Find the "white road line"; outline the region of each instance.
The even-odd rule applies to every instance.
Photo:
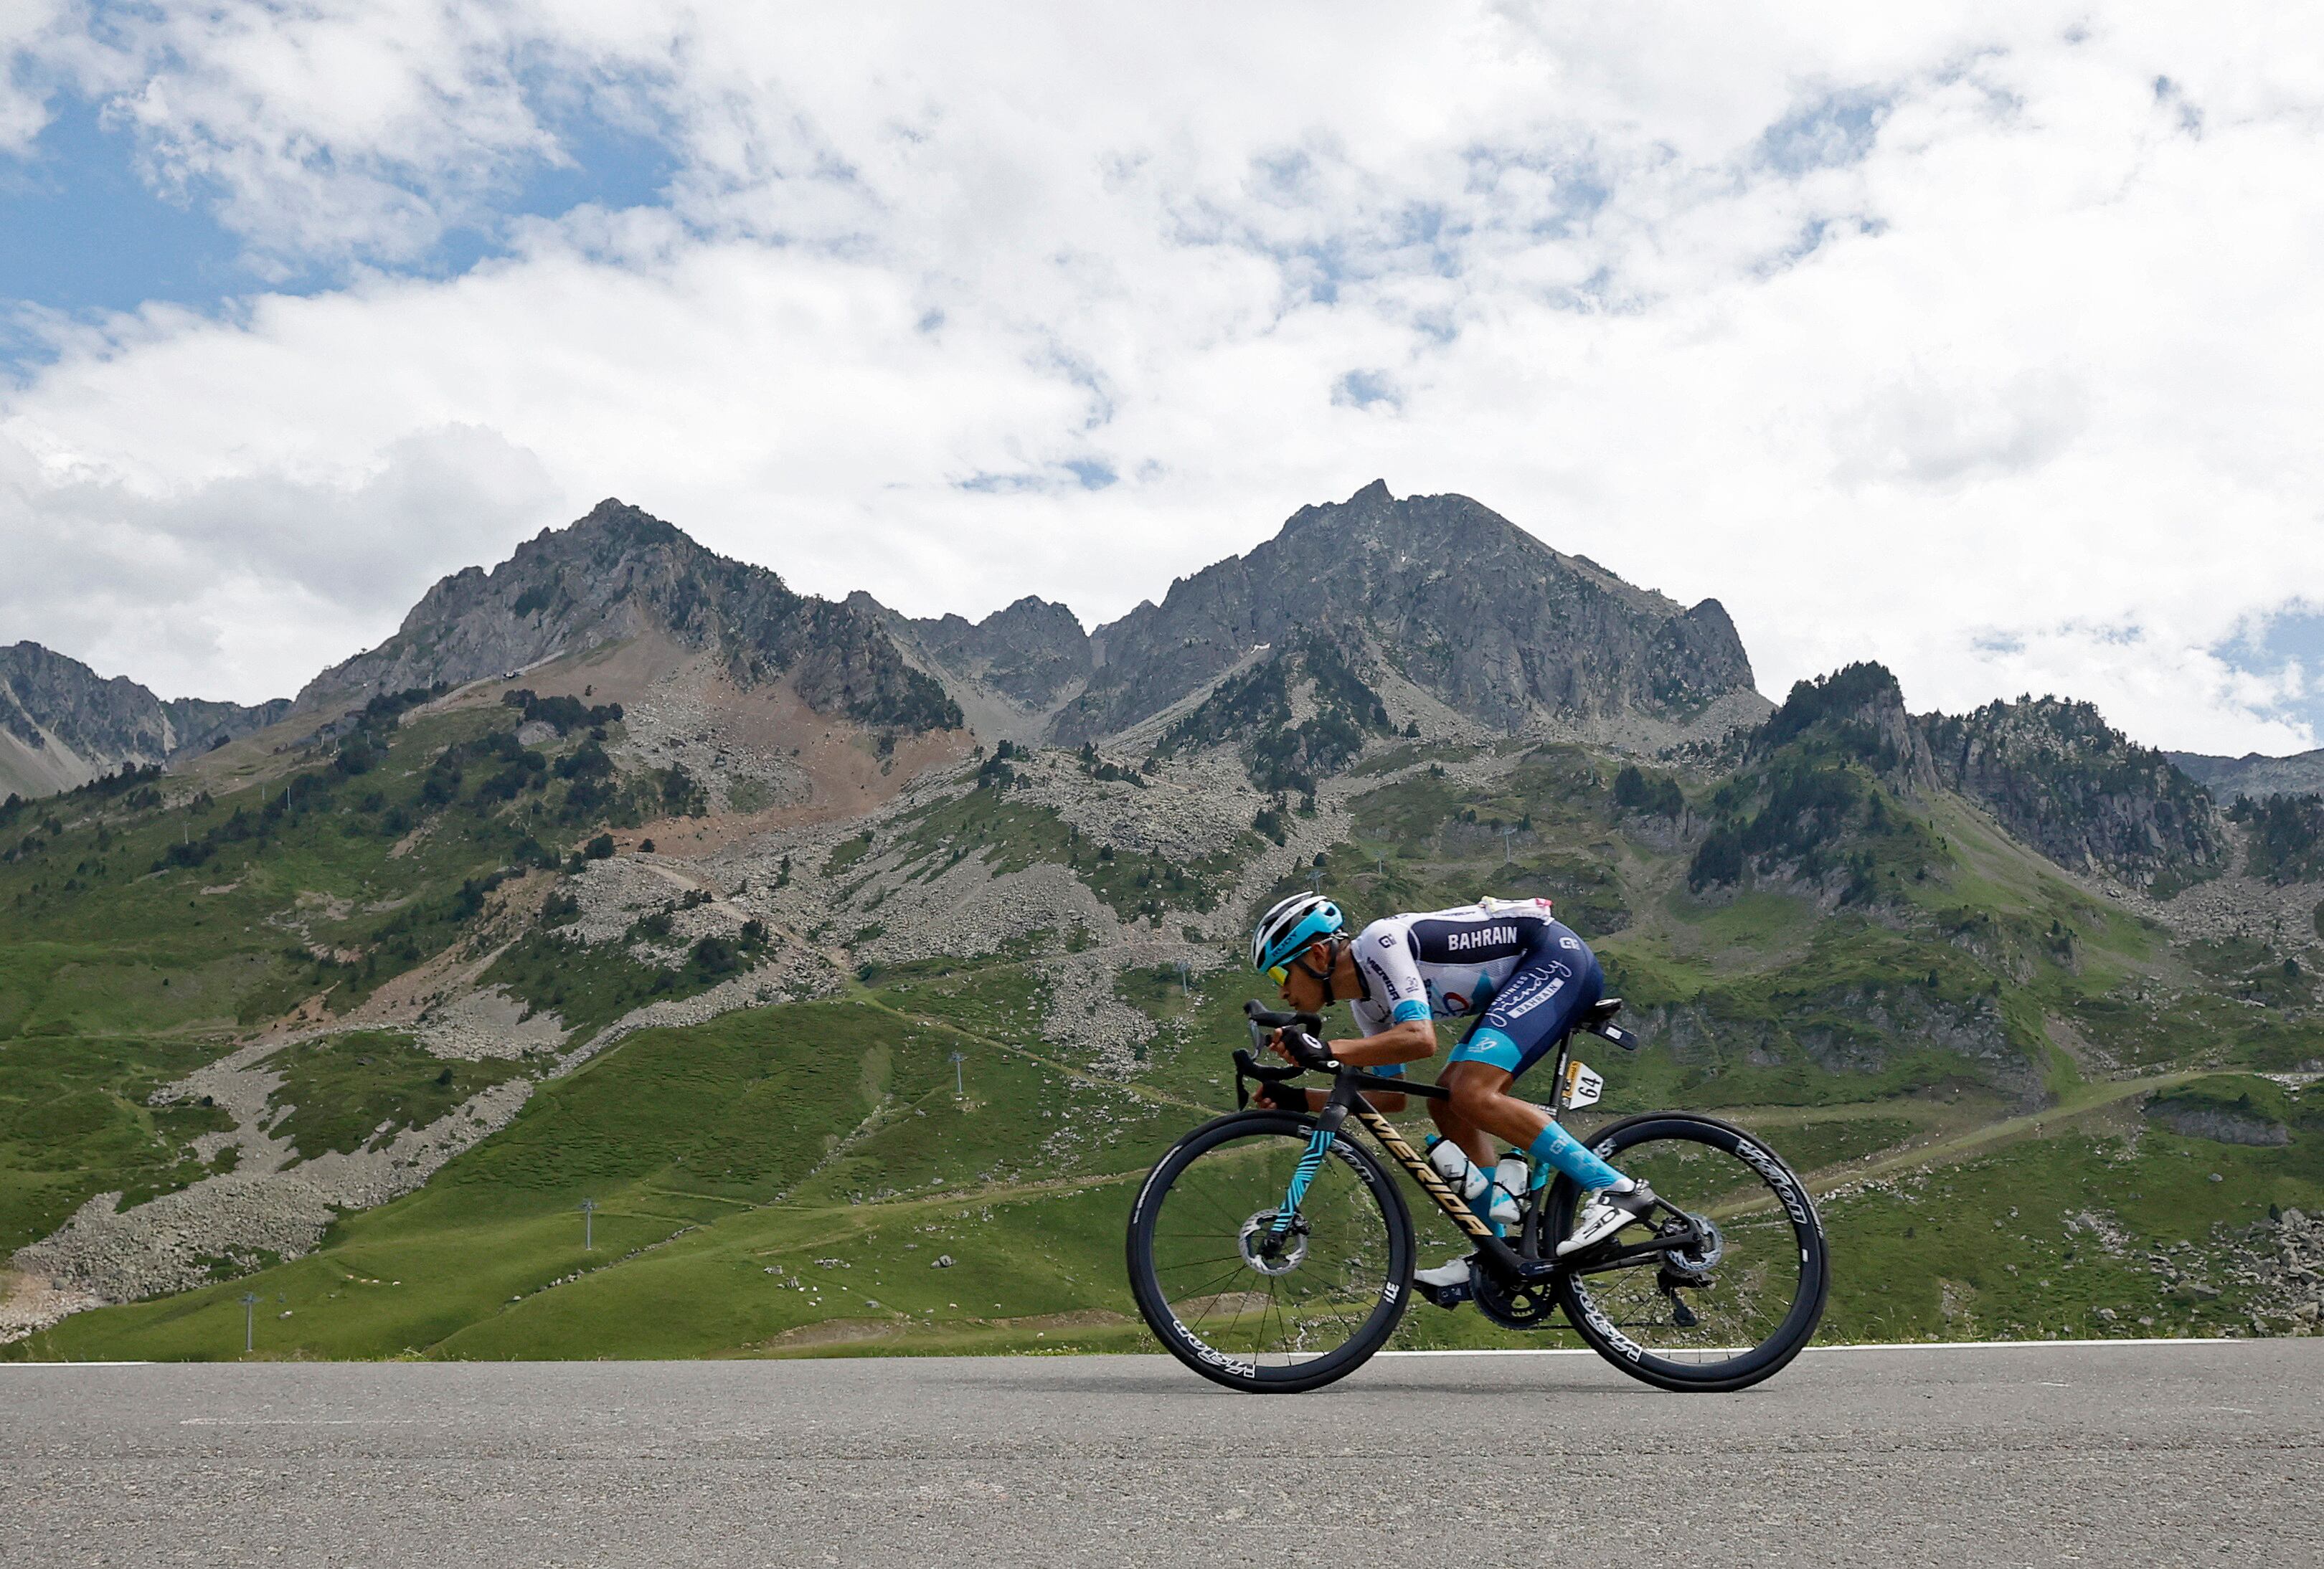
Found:
[[[2263,1344],[2271,1337],[2171,1337],[1976,1342],[1865,1343],[1812,1345],[1803,1354],[1926,1351],[1991,1351],[2084,1347],[2107,1348],[2177,1346],[2181,1347]],[[1523,1347],[1519,1348],[1464,1348],[1382,1351],[1376,1357],[1584,1356],[1598,1354],[1587,1347]],[[0,1363],[0,1372],[14,1369],[78,1369],[162,1365],[150,1361],[93,1361]]]
[[[1948,1343],[1937,1342],[1906,1343],[1868,1343],[1809,1346],[1809,1353],[1822,1352],[1842,1353],[1921,1350],[2005,1350],[2072,1347],[2202,1346],[2257,1344],[2269,1337],[2143,1337]]]
[[[1987,1351],[2078,1347],[2200,1346],[2259,1344],[2263,1337],[2153,1337],[2144,1338],[1941,1343],[1936,1342],[1839,1344],[1809,1346],[1803,1354],[1846,1353],[1951,1350]],[[1379,1357],[1526,1356],[1597,1355],[1588,1348],[1558,1347],[1388,1350],[1375,1353]]]
[[[222,1417],[198,1417],[180,1419],[180,1426],[218,1427],[282,1427],[384,1425],[417,1425],[419,1419],[383,1418],[279,1418]]]
[[[1384,1351],[1375,1353],[1375,1359],[1403,1357],[1514,1356],[1593,1356],[1597,1353],[1588,1348],[1544,1347],[1535,1348],[1424,1349]]]

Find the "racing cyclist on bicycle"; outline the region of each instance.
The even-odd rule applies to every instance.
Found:
[[[1324,1044],[1328,1056],[1374,1073],[1400,1078],[1403,1066],[1435,1054],[1434,1018],[1475,1019],[1438,1079],[1451,1099],[1428,1103],[1442,1138],[1430,1141],[1430,1161],[1495,1229],[1517,1219],[1528,1177],[1521,1158],[1496,1161],[1495,1139],[1527,1152],[1539,1166],[1566,1173],[1590,1196],[1556,1253],[1561,1257],[1593,1247],[1653,1207],[1651,1188],[1618,1172],[1571,1136],[1542,1108],[1509,1094],[1513,1082],[1555,1046],[1602,992],[1602,971],[1587,944],[1553,917],[1550,901],[1484,899],[1471,906],[1383,917],[1350,939],[1340,907],[1318,894],[1285,898],[1266,913],[1254,932],[1251,959],[1295,1011],[1320,1014],[1333,1002],[1346,1001],[1361,1037]],[[1439,1305],[1450,1307],[1469,1296],[1473,1254],[1415,1275]],[[1379,1110],[1397,1111],[1400,1096],[1374,1096]],[[1288,1060],[1299,1061],[1277,1032],[1273,1048]],[[1305,1092],[1305,1110],[1320,1106],[1321,1092]]]

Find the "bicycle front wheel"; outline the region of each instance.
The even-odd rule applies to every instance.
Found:
[[[1141,1315],[1167,1349],[1194,1372],[1230,1387],[1251,1392],[1296,1392],[1327,1384],[1358,1367],[1389,1338],[1409,1301],[1414,1252],[1410,1217],[1398,1190],[1374,1157],[1345,1136],[1337,1139],[1307,1188],[1287,1239],[1270,1243],[1267,1236],[1315,1127],[1311,1115],[1255,1110],[1223,1117],[1194,1131],[1165,1155],[1142,1186],[1131,1211],[1127,1244],[1129,1276]]]
[[[1644,1381],[1675,1390],[1729,1392],[1772,1376],[1806,1346],[1821,1319],[1829,1289],[1829,1262],[1822,1228],[1806,1188],[1781,1161],[1744,1130],[1697,1114],[1663,1113],[1633,1117],[1601,1131],[1591,1142],[1597,1154],[1624,1174],[1648,1182],[1664,1203],[1692,1218],[1705,1240],[1698,1249],[1593,1267],[1591,1257],[1647,1240],[1647,1227],[1633,1225],[1558,1277],[1559,1304],[1581,1336],[1611,1363]],[[1561,1177],[1547,1197],[1553,1235],[1566,1235],[1582,1193],[1570,1178]],[[1648,1222],[1683,1234],[1686,1224],[1658,1210]]]

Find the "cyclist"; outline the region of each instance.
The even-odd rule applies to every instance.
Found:
[[[1428,1103],[1441,1137],[1430,1141],[1430,1161],[1494,1227],[1518,1217],[1518,1198],[1530,1180],[1520,1148],[1542,1167],[1564,1172],[1591,1195],[1556,1252],[1562,1257],[1594,1246],[1649,1210],[1655,1201],[1647,1185],[1620,1174],[1566,1133],[1544,1109],[1508,1094],[1515,1080],[1554,1047],[1602,991],[1602,971],[1586,943],[1553,916],[1550,900],[1482,900],[1471,906],[1383,917],[1350,940],[1340,907],[1316,893],[1281,900],[1259,921],[1250,957],[1294,1010],[1319,1014],[1334,1002],[1346,1001],[1361,1038],[1331,1042],[1323,1049],[1339,1061],[1392,1077],[1436,1051],[1434,1018],[1475,1018],[1439,1078],[1451,1099]],[[1415,1276],[1440,1306],[1452,1307],[1470,1295],[1473,1254]],[[1511,1143],[1513,1154],[1495,1166],[1496,1138]],[[1277,1032],[1273,1048],[1288,1060],[1298,1060]],[[1307,1109],[1320,1106],[1321,1092],[1307,1092]]]

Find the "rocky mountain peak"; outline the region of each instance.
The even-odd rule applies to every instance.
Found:
[[[163,700],[127,676],[101,677],[87,665],[28,640],[0,649],[0,794],[42,795],[69,789],[128,766],[160,764],[271,724],[289,708],[285,699],[254,706],[194,699]]]
[[[1254,648],[1305,629],[1380,648],[1405,676],[1455,710],[1499,729],[1516,730],[1545,719],[1582,729],[1630,720],[1681,721],[1729,694],[1751,694],[1751,665],[1724,610],[1708,600],[1692,610],[1545,545],[1480,503],[1461,495],[1396,498],[1378,481],[1340,503],[1303,508],[1268,541],[1174,583],[1160,605],[1145,604],[1095,633],[1105,657],[1085,693],[1058,714],[1052,733],[1072,741],[1117,731],[1157,713],[1227,672]]]
[[[1920,722],[1942,782],[1983,802],[2011,831],[2068,867],[2107,870],[2138,883],[2171,885],[2223,866],[2227,846],[2217,811],[2206,791],[2161,752],[2133,743],[2089,703],[2047,696],[1993,702],[1959,717],[1928,714]]]
[[[541,531],[489,572],[469,567],[434,584],[389,641],[322,674],[299,697],[301,706],[347,703],[383,692],[477,680],[654,633],[715,656],[740,685],[788,677],[811,707],[869,724],[918,730],[957,726],[960,714],[933,680],[906,662],[872,610],[796,593],[771,570],[717,555],[668,522],[611,498],[566,528]]]
[[[1927,797],[1937,788],[1937,774],[1924,734],[1906,711],[1900,685],[1893,673],[1877,662],[1859,662],[1828,675],[1795,683],[1784,703],[1752,738],[1752,752],[1762,757],[1790,742],[1819,733],[1874,768],[1888,784],[1914,796]]]
[[[701,548],[679,528],[614,497],[603,499],[590,511],[564,530],[544,528],[535,539],[543,543],[562,538],[571,544],[623,551],[665,546]]]
[[[2171,751],[2164,755],[2185,774],[2202,785],[2217,800],[2228,803],[2239,798],[2260,799],[2272,795],[2324,794],[2324,748],[2281,757],[2248,753],[2240,757]]]
[[[1014,703],[1036,712],[1046,711],[1085,680],[1095,665],[1095,648],[1079,619],[1066,605],[1028,595],[973,623],[956,614],[922,619],[894,616],[891,625],[916,650],[954,674],[990,687]]]

